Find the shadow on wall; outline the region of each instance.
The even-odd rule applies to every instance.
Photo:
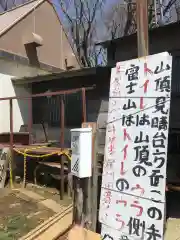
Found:
[[[27,44],[25,44],[25,48],[27,56],[29,60],[30,65],[37,67],[40,67],[40,65],[38,57],[37,50],[35,45],[31,43]]]
[[[17,113],[16,113],[13,108],[13,117],[14,121],[13,121],[15,126],[17,126],[16,129],[20,130],[21,125],[28,125],[28,124],[31,114],[30,112],[28,99],[20,99],[16,100],[17,99],[13,100],[13,107],[16,103],[17,107],[17,112],[18,110],[20,114],[18,114],[19,116],[17,119]],[[27,86],[18,86],[13,84],[14,92],[15,92],[15,96],[29,96],[31,93],[31,88],[26,85]]]
[[[29,89],[23,86],[15,86],[11,80],[12,76],[0,73],[0,97],[2,98],[9,97],[13,97],[19,95],[25,95],[25,96],[29,95]],[[21,125],[27,122],[28,117],[27,100],[20,100],[14,99],[13,101],[12,99],[13,107],[13,130],[17,132],[19,131]],[[9,132],[10,130],[10,101],[8,100],[2,100],[1,102],[0,100],[1,106],[1,120],[0,131],[3,132]]]

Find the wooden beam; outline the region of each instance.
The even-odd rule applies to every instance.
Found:
[[[137,27],[137,37],[138,47],[138,57],[140,57],[147,56],[149,53],[149,47],[148,24],[148,0],[136,0],[136,9]]]
[[[80,240],[101,240],[101,236],[98,234],[94,232],[93,232],[81,227],[82,226],[74,226],[70,231],[68,235],[68,240],[77,240],[75,239]]]
[[[65,208],[61,211],[50,218],[44,222],[28,233],[24,236],[19,239],[22,240],[28,240],[40,239],[42,238],[38,238],[42,235],[44,236],[44,233],[50,229],[52,227],[58,222],[59,230],[59,235],[60,233],[60,232],[66,230],[72,223],[72,206],[70,205],[69,207]],[[61,224],[59,223],[60,219],[62,224],[64,219],[65,215],[66,216],[70,217],[70,221],[66,222],[68,224],[64,225],[63,224],[63,229],[61,228]],[[48,240],[54,239],[52,238],[48,238]],[[51,231],[52,233],[53,235],[53,231]],[[43,238],[41,239],[45,239],[47,238]]]
[[[98,205],[97,199],[98,195],[98,178],[97,159],[97,136],[96,138],[97,132],[97,124],[94,122],[88,122],[82,124],[82,127],[87,128],[92,128],[92,177],[87,180],[87,200],[85,204],[86,206],[86,219],[90,224],[87,226],[86,227],[91,230],[96,232]]]

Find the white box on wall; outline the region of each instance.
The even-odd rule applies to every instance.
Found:
[[[91,177],[92,175],[92,129],[90,128],[80,128],[78,129],[71,129],[71,143],[72,155],[71,168],[71,172],[73,175],[78,177],[81,178]]]

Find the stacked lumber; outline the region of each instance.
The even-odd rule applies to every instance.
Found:
[[[63,233],[68,229],[69,229],[72,224],[72,205],[68,207],[63,209],[63,210],[56,214],[52,217],[48,219],[48,220],[44,222],[36,228],[31,231],[26,235],[19,239],[20,240],[54,240],[56,239]]]
[[[68,240],[100,240],[101,238],[101,236],[100,235],[96,233],[86,229],[80,226],[77,225],[73,227],[70,231],[68,235]]]

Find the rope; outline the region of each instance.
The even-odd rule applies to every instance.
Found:
[[[55,152],[42,155],[34,155],[26,153],[29,151],[36,150],[41,148],[45,148],[47,146],[38,146],[40,147],[25,149],[24,152],[22,152],[15,148],[13,150],[19,154],[23,155],[24,159],[24,170],[23,183],[23,187],[24,189],[26,185],[27,169],[27,157],[34,158],[44,158],[49,157],[54,155],[58,155],[59,156],[63,155],[67,156],[68,160],[71,161],[71,157],[67,152],[63,151],[57,151]],[[12,169],[12,158],[9,158],[10,174],[10,180],[11,188],[13,188],[13,184]]]
[[[26,181],[27,169],[27,156],[24,155],[24,169],[23,182],[23,187],[24,189],[26,185]],[[28,150],[29,149],[25,149],[25,154]]]
[[[17,153],[27,157],[36,158],[42,158],[51,156],[56,155],[60,156],[62,155],[66,155],[69,160],[70,161],[71,161],[71,157],[67,152],[63,151],[59,151],[47,154],[41,155],[37,155],[27,154],[26,152],[22,152],[14,148],[14,151],[17,152]],[[28,149],[29,152],[31,150],[32,152],[32,149]]]
[[[12,166],[12,155],[11,157],[12,152],[9,152],[8,157],[9,161],[9,165],[10,179],[10,186],[13,190],[14,187],[13,182],[13,175],[12,171],[13,173]]]
[[[34,150],[46,147],[44,146],[37,146],[39,147],[29,149],[25,149],[24,153],[26,153],[22,156],[24,156],[24,168],[23,183],[23,188],[27,187],[26,186],[26,182],[27,170],[27,156],[25,155],[28,151],[29,150]]]

